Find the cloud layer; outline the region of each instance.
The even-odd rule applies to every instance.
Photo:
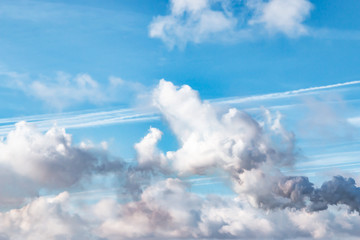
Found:
[[[347,213],[346,209],[332,208],[326,211],[311,213],[305,211],[279,210],[267,212],[255,208],[237,198],[233,199],[219,196],[212,196],[204,197],[188,191],[187,186],[180,179],[168,178],[145,189],[138,201],[126,203],[119,203],[112,199],[104,199],[93,205],[80,205],[75,210],[71,208],[72,198],[71,194],[64,192],[54,197],[40,197],[22,208],[0,214],[0,225],[1,239],[110,239],[182,239],[290,239],[337,239],[341,238],[356,239],[359,233],[359,214]]]
[[[295,143],[295,136],[281,125],[281,114],[267,111],[256,120],[246,113],[234,108],[228,109],[215,107],[206,101],[201,101],[198,93],[186,85],[178,87],[162,79],[152,94],[153,102],[178,140],[178,149],[164,152],[157,146],[163,134],[159,129],[151,128],[145,137],[135,144],[136,156],[133,163],[109,160],[107,153],[96,151],[84,145],[76,146],[71,143],[71,136],[62,129],[54,128],[42,134],[29,124],[22,122],[0,143],[2,177],[11,177],[17,181],[3,179],[11,187],[0,189],[7,200],[32,198],[23,207],[1,212],[0,217],[0,239],[180,239],[278,239],[315,238],[322,239],[357,238],[360,227],[360,189],[352,178],[336,176],[319,186],[314,185],[306,176],[287,176],[281,170],[290,167],[300,158]],[[71,186],[80,183],[87,176],[97,176],[105,173],[114,173],[118,176],[117,193],[120,198],[108,198],[100,195],[98,201],[79,199],[71,191]],[[200,176],[212,177],[219,176],[233,191],[233,196],[203,195],[191,191],[191,181],[186,180]],[[59,192],[65,188],[70,190],[51,197],[35,197],[42,188]],[[30,191],[19,194],[9,188]]]

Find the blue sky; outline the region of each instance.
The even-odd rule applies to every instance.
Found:
[[[68,226],[64,222],[45,233],[40,230],[35,235],[55,239],[59,236],[69,239],[109,239],[150,237],[167,239],[171,237],[204,238],[303,238],[357,237],[359,217],[359,184],[360,72],[360,2],[355,0],[342,1],[286,0],[249,0],[245,1],[209,0],[55,1],[4,1],[0,2],[0,113],[0,148],[3,177],[10,187],[0,190],[5,197],[0,201],[4,219],[10,209],[41,204],[50,209],[54,201],[74,223],[74,229],[62,232]],[[309,194],[297,199],[276,193],[252,186],[252,179],[258,179],[260,172],[270,175],[277,186],[293,186],[291,175],[308,177],[315,188],[319,188],[334,176],[341,175],[346,179],[333,179],[349,184],[355,203],[344,200],[329,203],[329,211],[309,213],[310,209],[316,208]],[[186,212],[199,211],[195,206],[201,205],[203,209],[218,209],[212,197],[224,198],[221,204],[232,206],[245,218],[276,222],[284,215],[293,223],[289,234],[284,227],[264,228],[260,235],[246,224],[223,212],[215,213],[227,220],[215,223],[208,212],[201,212],[203,232],[197,232],[191,226],[191,216],[179,216],[169,205],[163,192],[168,188],[188,199],[179,208]],[[137,224],[135,216],[122,213],[131,205],[144,204],[154,211],[150,202],[165,204],[164,211],[175,219],[174,224],[184,223],[184,230],[177,232],[159,225],[159,230],[146,229],[154,223],[145,223],[143,236],[135,230],[119,231],[113,225],[131,229]],[[250,161],[251,169],[243,161],[235,162],[209,147],[221,143],[226,147],[227,141],[242,142],[252,151],[238,155]],[[7,239],[31,239],[31,228],[14,232],[0,225],[0,233]],[[287,209],[264,218],[265,211],[273,208],[279,196],[290,202],[274,209]],[[348,215],[343,225],[325,225],[326,220]],[[303,218],[313,218],[322,223],[317,229],[313,229]],[[75,216],[93,220],[85,225],[74,220]],[[308,187],[306,180],[297,177],[300,190]],[[130,200],[131,192],[137,185],[141,194]],[[119,208],[123,218],[117,218],[108,212]],[[216,232],[204,231],[212,225],[224,226]],[[259,157],[266,146],[278,153],[271,155],[270,150]],[[42,220],[59,219],[54,212]],[[92,206],[105,214],[93,213],[87,209]],[[67,197],[71,203],[70,210],[64,208]],[[356,213],[346,215],[347,206]],[[237,108],[239,113],[228,112],[229,108]],[[125,174],[120,166],[130,165]],[[333,205],[343,206],[339,214]],[[123,183],[130,173],[132,182]],[[79,230],[85,227],[91,236]],[[237,172],[239,178],[234,178],[233,171]],[[228,126],[227,117],[234,127]],[[332,229],[328,235],[324,229]],[[352,177],[357,183],[351,184]]]

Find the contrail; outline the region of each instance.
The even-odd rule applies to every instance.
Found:
[[[155,113],[151,112],[139,112],[133,109],[121,109],[117,110],[83,113],[85,112],[78,112],[59,114],[51,114],[31,116],[11,118],[4,119],[0,119],[0,136],[4,136],[8,134],[7,133],[15,128],[14,123],[21,121],[26,121],[32,123],[34,123],[39,130],[47,130],[55,125],[59,127],[70,129],[71,128],[80,128],[106,125],[124,123],[128,122],[149,121],[155,120],[159,119],[159,115]]]
[[[5,136],[7,133],[15,128],[14,123],[21,121],[27,121],[36,124],[37,128],[41,130],[46,130],[50,128],[55,124],[59,127],[68,128],[80,128],[116,124],[129,122],[148,121],[152,121],[160,119],[160,113],[155,111],[147,111],[131,108],[127,109],[121,109],[106,111],[96,111],[92,112],[84,111],[53,114],[34,115],[21,117],[5,118],[0,119],[0,136]],[[250,102],[298,96],[304,94],[314,93],[318,91],[323,90],[358,84],[360,84],[360,81],[352,81],[348,82],[301,89],[289,91],[244,97],[221,98],[208,100],[209,102],[217,104],[236,104]],[[354,121],[358,119],[351,119]]]
[[[350,85],[360,84],[359,80],[355,81],[350,81],[348,82],[329,85],[314,87],[307,88],[289,91],[259,95],[252,96],[246,97],[240,97],[222,98],[211,100],[211,102],[219,104],[235,104],[247,102],[266,100],[273,99],[278,99],[282,98],[298,96],[304,94],[315,92],[320,90],[324,90],[328,89],[337,88]]]

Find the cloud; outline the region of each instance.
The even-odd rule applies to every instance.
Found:
[[[97,81],[88,74],[86,73],[80,73],[75,76],[69,74],[61,71],[57,72],[55,76],[43,76],[33,77],[26,74],[21,74],[14,72],[4,72],[0,72],[0,76],[8,80],[6,84],[2,84],[3,87],[16,90],[20,90],[29,96],[42,101],[47,105],[58,110],[82,104],[100,105],[105,103],[114,102],[123,102],[130,103],[130,99],[136,99],[144,93],[145,87],[141,84],[136,82],[126,81],[118,77],[112,76],[111,75],[106,83]]]
[[[134,147],[137,153],[137,161],[140,168],[149,168],[158,167],[164,169],[167,167],[167,162],[165,157],[163,153],[160,152],[156,145],[161,138],[162,132],[159,130],[155,128],[150,128],[149,132],[139,143],[135,144],[135,146]]]
[[[199,94],[188,85],[179,87],[162,79],[152,93],[153,102],[178,140],[178,150],[164,152],[157,147],[163,132],[151,127],[145,137],[135,144],[136,156],[133,163],[126,164],[121,161],[110,161],[104,152],[97,152],[87,144],[73,145],[70,136],[63,129],[53,128],[43,134],[30,125],[22,122],[0,143],[0,170],[8,173],[0,177],[13,177],[16,181],[6,180],[0,189],[1,197],[8,197],[10,201],[17,197],[35,196],[42,188],[61,192],[64,187],[70,191],[72,186],[91,174],[114,173],[119,176],[119,184],[116,189],[119,199],[99,195],[97,203],[94,197],[85,200],[86,192],[81,192],[81,199],[74,193],[62,193],[54,197],[40,197],[29,200],[25,206],[0,213],[0,239],[145,239],[247,239],[251,238],[266,239],[355,239],[359,235],[360,190],[354,179],[336,176],[318,187],[305,176],[286,176],[281,170],[293,165],[298,158],[294,134],[286,130],[281,123],[281,114],[264,110],[264,115],[255,119],[236,108],[222,109],[200,99]],[[199,194],[191,190],[192,179],[200,175],[217,178],[231,184],[234,195],[222,196],[218,194],[208,195]],[[23,188],[33,192],[17,196],[15,191],[23,192],[21,184],[26,182],[30,185]],[[9,186],[14,190],[7,192]]]
[[[277,210],[268,212],[254,208],[245,201],[239,199],[220,196],[202,196],[189,192],[187,184],[177,178],[167,178],[146,188],[138,201],[120,203],[113,199],[103,199],[95,203],[86,202],[79,206],[72,201],[72,193],[63,192],[54,197],[41,197],[34,200],[22,208],[8,211],[0,214],[0,235],[5,239],[76,239],[105,239],[109,240],[118,239],[177,239],[181,238],[192,239],[247,239],[251,238],[272,239],[335,239],[339,238],[356,239],[359,233],[359,214],[347,213],[346,209],[331,208],[327,211],[310,213],[306,211]]]
[[[18,209],[14,209],[4,213],[0,213],[0,239],[8,240],[13,239],[20,239],[33,240],[37,239],[41,240],[50,239],[96,239],[90,234],[90,230],[78,216],[71,214],[69,209],[66,207],[70,193],[64,192],[51,198],[40,197],[22,208]]]
[[[212,37],[230,32],[234,29],[237,23],[237,19],[233,16],[231,12],[225,10],[225,4],[219,4],[221,10],[215,10],[212,3],[207,0],[197,0],[193,1],[189,0],[170,0],[170,14],[166,16],[159,16],[155,17],[149,27],[149,35],[153,38],[159,38],[162,40],[171,48],[177,45],[182,47],[186,45],[187,42],[192,42],[199,43]]]
[[[234,108],[229,109],[225,114],[218,114],[213,106],[207,102],[201,102],[196,91],[192,90],[189,86],[185,85],[180,88],[178,88],[171,83],[161,80],[158,87],[154,92],[154,103],[159,109],[178,139],[181,147],[176,151],[166,153],[166,156],[173,162],[173,166],[182,174],[200,174],[205,173],[209,170],[219,168],[229,172],[238,173],[256,168],[266,161],[271,162],[280,166],[291,165],[294,160],[293,145],[294,138],[282,128],[280,122],[270,118],[263,128],[262,126],[249,115]],[[281,147],[275,144],[271,141],[272,137],[279,137],[281,142]],[[264,127],[269,127],[267,132]]]
[[[0,159],[1,171],[12,173],[10,174],[3,174],[0,178],[3,183],[0,189],[2,193],[0,200],[6,202],[17,197],[18,202],[22,201],[24,197],[32,197],[37,196],[40,189],[46,189],[50,190],[68,188],[78,183],[85,178],[97,173],[119,172],[123,167],[123,163],[118,160],[111,161],[107,158],[106,154],[93,148],[78,147],[73,145],[71,135],[67,134],[64,129],[53,127],[45,133],[40,132],[32,125],[25,122],[16,123],[16,129],[10,132],[5,139],[0,142]],[[24,192],[20,196],[18,192]]]
[[[290,37],[296,37],[307,34],[307,28],[303,23],[309,15],[313,5],[307,0],[272,0],[268,1],[256,0],[248,0],[243,3],[224,0],[170,0],[170,14],[163,16],[158,16],[154,18],[149,27],[149,36],[153,38],[159,38],[170,48],[176,46],[183,47],[189,42],[199,43],[216,39],[217,40],[228,41],[254,37],[263,31],[272,34],[281,33]]]
[[[270,34],[282,33],[290,37],[295,37],[309,33],[308,32],[307,27],[303,23],[309,15],[311,10],[313,6],[308,0],[272,0],[267,2],[255,0],[248,1],[248,6],[254,9],[255,12],[253,16],[249,21],[249,25],[254,25],[259,24],[264,25],[264,27]]]
[[[350,112],[346,107],[344,100],[340,97],[333,94],[332,95],[323,97],[324,98],[319,100],[314,97],[308,97],[304,99],[306,110],[305,115],[300,122],[300,128],[299,135],[302,135],[317,139],[329,139],[333,140],[340,139],[350,139],[355,137],[358,133],[358,129],[347,118]],[[328,104],[328,102],[332,102],[332,105]]]
[[[209,175],[222,170],[232,180],[234,191],[246,197],[254,206],[266,209],[286,208],[299,209],[305,208],[309,211],[317,211],[326,209],[328,205],[344,204],[348,206],[351,211],[359,211],[359,199],[360,189],[355,186],[355,181],[351,178],[335,177],[329,182],[325,182],[321,188],[316,188],[305,176],[285,176],[280,169],[285,167],[292,166],[297,158],[297,150],[294,144],[295,138],[294,134],[288,131],[282,126],[280,113],[273,117],[269,111],[265,111],[265,121],[258,122],[245,113],[233,108],[223,114],[218,112],[210,103],[201,101],[197,92],[186,85],[179,88],[162,79],[153,94],[154,103],[158,108],[176,136],[179,142],[179,149],[175,151],[170,151],[161,156],[166,156],[167,160],[176,172],[181,176],[194,175]],[[328,186],[332,186],[331,194],[327,194]]]
[[[106,95],[101,91],[98,82],[92,79],[90,75],[86,74],[78,74],[73,80],[69,75],[62,73],[58,73],[57,82],[51,83],[50,84],[43,81],[33,81],[29,86],[30,94],[42,100],[51,106],[58,108],[62,108],[68,106],[73,102],[82,102],[99,103],[104,102],[108,100]]]
[[[213,103],[226,104],[239,104],[249,102],[263,101],[270,100],[288,98],[301,96],[305,95],[318,94],[325,90],[339,88],[347,86],[355,85],[360,84],[360,81],[351,81],[347,82],[334,84],[315,87],[312,87],[300,89],[289,91],[273,93],[268,94],[251,96],[247,97],[242,97],[224,98],[216,99],[212,101]]]

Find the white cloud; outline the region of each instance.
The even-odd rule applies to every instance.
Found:
[[[291,37],[296,37],[302,35],[307,34],[307,28],[303,23],[309,15],[313,5],[307,0],[272,0],[268,1],[258,0],[248,0],[244,3],[238,3],[225,0],[170,0],[170,14],[163,16],[158,16],[154,18],[149,27],[149,35],[153,38],[159,38],[171,48],[175,46],[183,47],[189,42],[197,43],[214,40],[231,41],[250,37],[262,34],[263,29],[270,34],[281,33]],[[238,5],[236,11],[234,5]],[[241,9],[239,14],[239,8]]]
[[[233,17],[232,13],[224,9],[225,5],[221,5],[220,10],[215,10],[212,3],[215,1],[203,0],[170,0],[170,14],[166,16],[159,16],[155,17],[149,27],[149,36],[155,38],[159,38],[162,40],[171,48],[178,44],[181,47],[185,46],[187,42],[192,42],[199,43],[210,38],[223,34],[227,34],[233,30],[237,23],[237,19]]]
[[[45,104],[58,110],[82,104],[86,104],[99,105],[110,102],[120,102],[128,104],[145,92],[145,87],[141,84],[137,82],[126,81],[118,77],[111,76],[105,81],[97,81],[88,74],[86,73],[81,73],[74,76],[61,71],[56,73],[56,75],[51,77],[41,75],[37,77],[33,77],[26,74],[21,74],[13,72],[0,72],[0,76],[4,77],[7,81],[1,85],[4,87],[22,91],[27,95],[43,101]]]
[[[265,111],[265,121],[261,122],[256,121],[250,115],[233,108],[224,113],[218,112],[209,102],[202,102],[196,92],[186,85],[179,88],[162,79],[153,94],[154,103],[168,122],[179,141],[179,150],[167,152],[165,155],[173,168],[180,176],[197,174],[210,175],[214,172],[224,171],[232,181],[234,191],[241,195],[246,196],[254,206],[266,209],[285,208],[301,209],[306,208],[310,211],[319,211],[327,209],[329,205],[346,204],[351,211],[360,211],[360,207],[356,203],[360,201],[360,189],[355,186],[355,181],[351,178],[344,178],[340,176],[333,177],[330,181],[324,182],[321,188],[316,188],[305,176],[285,176],[279,169],[292,165],[297,157],[297,151],[294,145],[295,136],[284,128],[280,122],[281,114],[272,117],[269,111]],[[341,197],[334,197],[339,195],[342,190]]]
[[[280,210],[267,212],[254,208],[238,198],[232,198],[217,196],[202,196],[189,192],[186,184],[175,178],[169,178],[158,182],[145,189],[139,200],[126,203],[120,203],[113,199],[103,199],[96,203],[84,202],[79,206],[72,199],[72,194],[64,192],[54,197],[41,197],[32,201],[22,208],[0,213],[0,239],[29,240],[43,240],[72,239],[76,240],[89,239],[104,239],[108,240],[119,239],[177,239],[181,238],[192,239],[289,239],[356,239],[359,233],[360,222],[358,214],[348,212],[344,209],[332,208],[328,211],[309,213],[305,211]]]
[[[255,13],[253,17],[249,22],[250,25],[259,24],[263,24],[265,28],[269,33],[273,34],[278,33],[282,33],[290,37],[295,37],[309,33],[308,32],[307,27],[303,23],[309,15],[312,8],[312,4],[307,0],[271,0],[267,2],[260,1],[256,0],[249,0],[248,4],[250,7],[255,9]]]
[[[3,183],[0,189],[2,193],[0,200],[4,202],[16,203],[21,202],[23,198],[37,196],[40,189],[57,189],[68,188],[80,182],[86,176],[90,176],[94,173],[117,171],[121,169],[123,163],[109,161],[102,152],[97,153],[95,148],[83,148],[72,145],[72,136],[67,134],[64,129],[53,127],[45,133],[40,132],[33,126],[25,122],[16,123],[16,129],[10,132],[5,139],[0,142],[0,159],[1,171],[8,172],[12,174],[1,174],[0,179]],[[19,196],[18,192],[23,192]]]
[[[62,193],[55,197],[40,197],[29,202],[24,207],[0,213],[0,239],[55,239],[150,239],[247,239],[251,238],[264,239],[349,239],[358,237],[360,226],[360,189],[352,178],[337,176],[317,188],[304,176],[285,176],[278,168],[292,164],[296,156],[293,144],[294,136],[281,125],[281,114],[272,115],[268,110],[260,123],[247,114],[233,108],[227,110],[216,108],[209,103],[201,100],[197,92],[186,85],[178,87],[162,79],[152,94],[154,102],[179,141],[179,149],[164,154],[157,146],[162,134],[160,130],[151,127],[148,134],[134,146],[137,152],[136,163],[124,167],[121,162],[115,163],[102,156],[100,161],[97,154],[91,151],[91,144],[73,146],[70,135],[63,129],[53,128],[43,134],[24,122],[17,124],[16,129],[0,142],[0,194],[1,198],[7,197],[10,202],[17,198],[33,197],[43,188],[57,190],[71,187],[88,174],[107,172],[119,169],[126,170],[127,175],[119,175],[120,187],[113,191],[124,193],[123,199],[106,198],[102,194],[94,204],[93,190],[89,194],[92,198],[86,199],[86,192],[81,192],[81,197],[71,197],[71,193]],[[221,172],[219,180],[230,181],[237,197],[215,195],[207,196],[191,192],[191,181],[182,180],[184,175],[192,177],[199,175],[217,176]],[[22,190],[33,191],[21,195]]]
[[[69,105],[72,103],[80,102],[100,103],[106,101],[108,97],[102,92],[98,83],[87,74],[79,74],[74,78],[67,74],[59,72],[57,78],[55,82],[40,80],[34,81],[28,85],[27,93],[32,95],[44,101],[49,105],[60,109]]]
[[[164,155],[156,146],[158,142],[161,138],[162,132],[159,130],[155,128],[150,128],[149,133],[138,143],[134,146],[137,153],[137,161],[140,167],[142,168],[146,168],[159,167],[163,169],[167,168],[167,163],[166,159]]]
[[[309,213],[305,211],[280,210],[267,212],[252,207],[241,199],[216,196],[203,197],[188,191],[187,185],[178,179],[169,178],[158,182],[145,189],[138,201],[119,203],[112,199],[104,199],[94,204],[88,203],[79,207],[74,208],[68,193],[62,193],[55,197],[49,198],[40,197],[21,209],[15,210],[0,214],[0,233],[13,239],[56,239],[60,236],[70,239],[125,239],[176,239],[180,238],[193,239],[247,239],[251,238],[272,239],[320,239],[355,238],[359,232],[359,214],[352,214],[343,209],[332,208],[328,211]]]
[[[75,215],[70,213],[69,209],[66,206],[68,202],[69,195],[66,191],[55,197],[51,198],[40,197],[22,208],[9,211],[4,213],[0,213],[0,239],[6,240],[10,239],[15,240],[39,240],[76,239],[95,239],[91,235],[89,230],[82,220]]]
[[[256,168],[264,162],[272,162],[280,166],[290,164],[293,160],[293,137],[282,128],[279,122],[277,122],[277,128],[271,129],[274,123],[270,122],[269,131],[283,139],[282,147],[276,146],[271,142],[271,138],[257,122],[244,112],[239,111],[234,108],[228,110],[228,112],[222,115],[217,113],[214,107],[207,102],[201,102],[196,91],[192,90],[189,86],[185,85],[180,88],[178,88],[171,83],[161,80],[159,86],[154,92],[154,102],[170,125],[172,129],[179,141],[181,147],[176,151],[166,153],[166,156],[173,162],[173,166],[181,173],[185,174],[196,173],[205,173],[209,170],[218,168],[235,173]]]

